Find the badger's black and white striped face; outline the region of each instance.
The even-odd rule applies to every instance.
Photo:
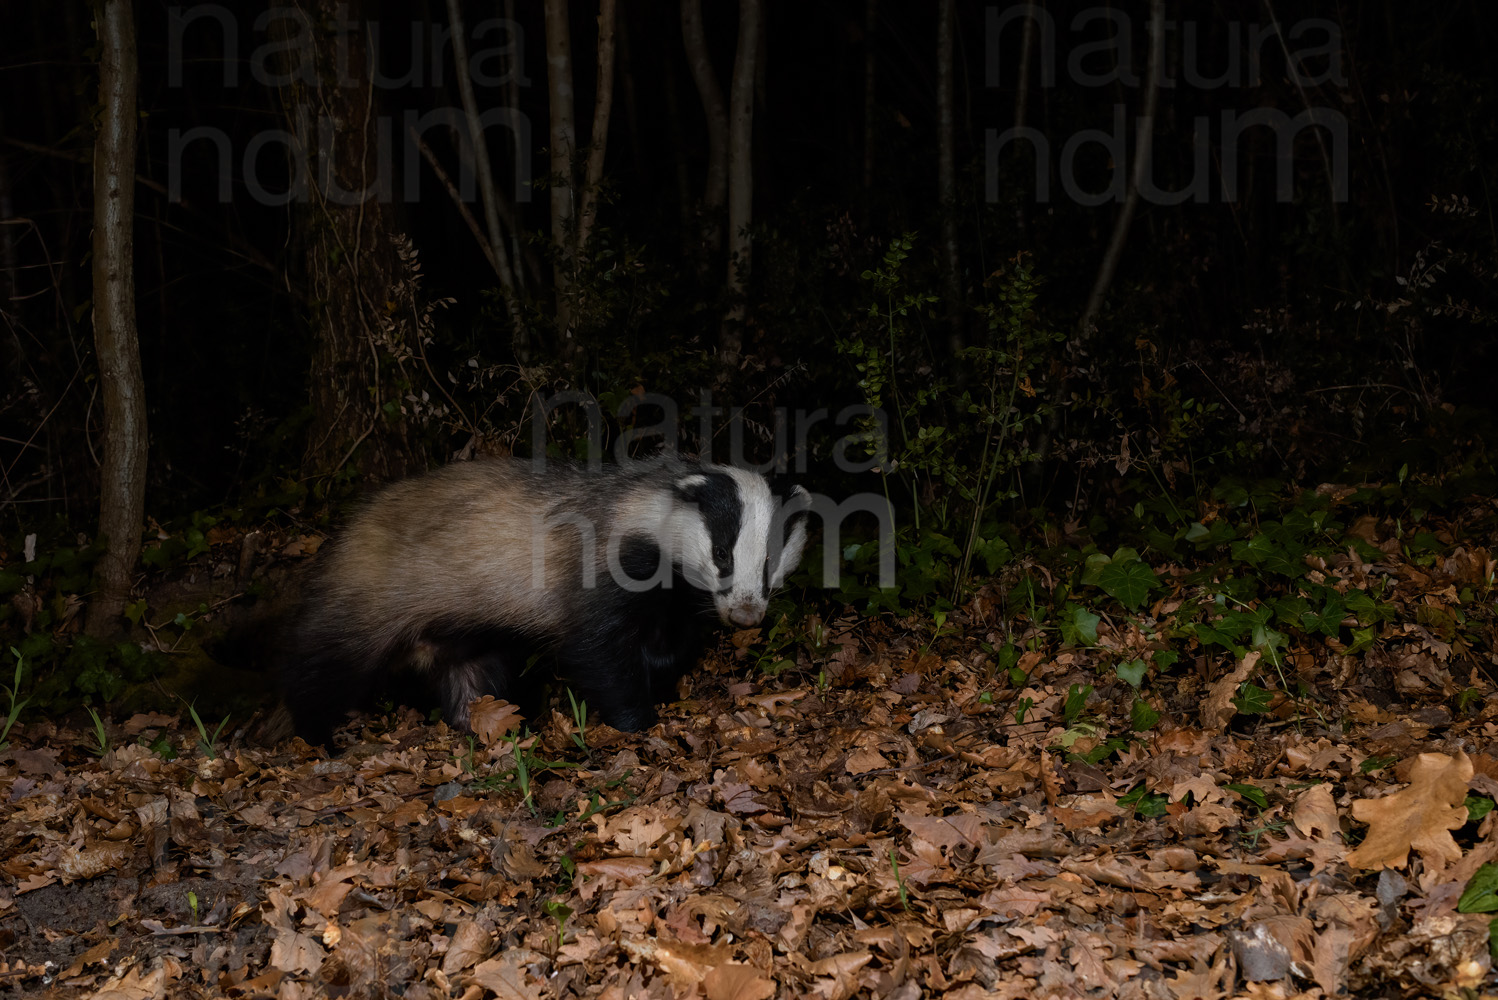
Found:
[[[675,498],[685,509],[685,516],[675,517],[672,543],[684,575],[692,585],[712,594],[717,612],[724,622],[750,628],[762,620],[771,594],[800,562],[806,540],[806,514],[811,498],[799,485],[782,494],[773,491],[764,477],[738,468],[705,466],[702,471],[682,477],[674,485]]]

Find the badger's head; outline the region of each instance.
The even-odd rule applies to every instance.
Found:
[[[679,511],[674,519],[675,556],[688,583],[711,594],[717,611],[723,622],[750,628],[763,619],[771,594],[800,562],[805,545],[810,495],[799,486],[775,490],[763,476],[733,467],[703,466],[701,470],[678,478],[672,486]]]

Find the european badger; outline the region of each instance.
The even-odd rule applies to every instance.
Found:
[[[808,495],[801,487],[775,490],[763,476],[736,468],[665,458],[596,470],[553,464],[541,470],[518,458],[459,463],[393,485],[376,494],[324,554],[307,588],[283,669],[285,696],[299,736],[326,746],[334,728],[363,698],[376,676],[392,667],[412,663],[432,677],[449,723],[466,727],[470,701],[486,693],[514,700],[520,674],[538,653],[609,723],[626,731],[645,728],[700,652],[697,621],[710,602],[723,622],[746,627],[762,621],[770,594],[799,563],[805,544]]]

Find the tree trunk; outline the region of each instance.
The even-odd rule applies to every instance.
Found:
[[[760,34],[759,25],[761,14],[760,0],[740,0],[737,48],[730,94],[728,196],[728,289],[734,301],[724,323],[719,352],[728,362],[736,362],[742,351],[743,325],[746,313],[745,295],[752,263],[752,246],[748,228],[752,220],[753,175],[752,154],[753,99]]]
[[[635,80],[635,67],[631,45],[631,35],[628,16],[620,16],[616,26],[619,55],[619,83],[625,114],[626,126],[630,142],[634,184],[637,190],[646,191],[651,190],[652,172],[640,127],[640,119]]]
[[[1112,234],[1078,325],[1078,333],[1085,338],[1090,336],[1104,298],[1111,284],[1124,247],[1139,200],[1142,186],[1149,173],[1154,122],[1157,106],[1164,45],[1164,0],[1150,0],[1150,39],[1146,75],[1143,85],[1143,106],[1136,131],[1134,159],[1123,206],[1116,220]]]
[[[1028,104],[1030,85],[1030,74],[1037,31],[1037,19],[1040,13],[1034,0],[1028,0],[1024,20],[1013,117],[1016,135],[1022,135],[1027,123]],[[1015,221],[1021,237],[1027,232],[1028,224],[1025,198],[1016,199]]]
[[[721,87],[711,62],[702,21],[701,0],[681,0],[681,16],[683,39],[688,65],[702,105],[705,118],[708,142],[708,159],[702,204],[701,236],[707,250],[715,253],[722,245],[722,226],[721,213],[727,197],[728,181],[728,120]]]
[[[599,188],[601,184],[607,146],[607,137],[613,101],[614,75],[616,0],[600,0],[598,23],[597,81],[593,120],[578,222],[575,249],[579,256],[584,252],[596,220]]]
[[[405,273],[390,239],[394,230],[389,203],[376,197],[380,184],[391,182],[378,158],[377,116],[367,61],[366,0],[298,0],[277,5],[272,34],[301,33],[301,44],[290,49],[296,62],[281,79],[282,101],[299,145],[292,155],[306,157],[300,173],[293,163],[293,186],[302,185],[294,217],[295,235],[303,244],[313,352],[309,371],[311,415],[302,469],[307,476],[333,475],[351,462],[365,478],[392,479],[425,466],[402,415],[399,365],[408,348],[390,339],[399,333],[386,328],[384,302]]]
[[[871,192],[874,184],[875,151],[876,59],[874,43],[878,23],[877,0],[865,0],[863,119],[864,133],[863,140],[862,187],[865,192]]]
[[[472,143],[476,177],[484,206],[488,245],[485,255],[491,260],[504,291],[508,311],[514,325],[512,335],[518,339],[521,335],[521,318],[514,275],[511,267],[505,233],[500,221],[499,195],[496,190],[486,141],[480,122],[480,115],[472,84],[467,48],[466,27],[462,17],[460,0],[447,0],[457,80],[468,126],[469,138]]]
[[[570,356],[574,348],[571,326],[570,291],[576,202],[573,162],[575,151],[575,97],[573,88],[572,55],[568,17],[568,0],[544,0],[548,84],[550,136],[551,236],[556,255],[554,274],[557,327],[561,354]]]
[[[943,287],[950,333],[950,345],[954,354],[961,349],[962,293],[958,247],[955,160],[955,81],[953,52],[955,0],[940,0],[938,11],[937,64],[938,159],[938,199],[941,207],[943,256]]]
[[[133,259],[133,215],[137,134],[137,65],[135,28],[131,0],[104,0],[95,13],[100,49],[100,125],[94,150],[93,319],[104,414],[104,433],[99,530],[106,547],[98,565],[99,593],[87,611],[88,633],[100,637],[116,631],[129,593],[141,539],[148,441],[146,410],[136,322]]]

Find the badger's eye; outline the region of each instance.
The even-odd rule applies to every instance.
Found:
[[[715,561],[722,562],[727,560],[729,556],[729,552],[723,545],[714,546],[712,554]]]

